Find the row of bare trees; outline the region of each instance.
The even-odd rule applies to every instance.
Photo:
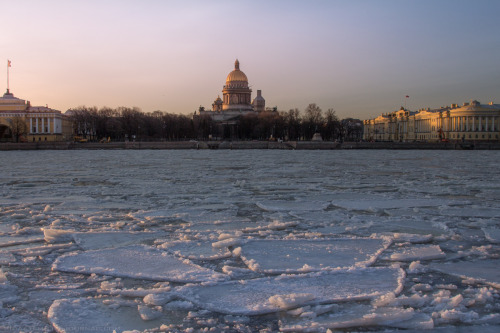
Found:
[[[268,111],[248,114],[239,118],[235,123],[224,123],[216,122],[207,114],[191,116],[155,111],[150,113],[144,112],[137,108],[120,107],[115,109],[108,108],[82,107],[71,109],[69,113],[73,119],[75,135],[90,141],[106,140],[119,141],[154,141],[195,139],[199,140],[220,139],[255,140],[310,140],[315,133],[320,133],[323,139],[330,141],[339,140],[359,141],[362,136],[362,124],[359,120],[349,119],[339,120],[334,110],[329,108],[324,114],[319,106],[312,103],[302,113],[297,108],[286,111]]]
[[[156,111],[149,113],[143,112],[137,108],[120,107],[115,109],[105,108],[98,109],[95,107],[79,107],[69,110],[69,113],[73,119],[74,133],[81,138],[93,141],[108,139],[115,141],[140,140],[149,141],[172,140],[182,140],[196,137],[192,119],[185,115],[179,115]]]
[[[29,129],[27,124],[27,120],[25,116],[15,116],[6,120],[7,125],[0,124],[0,142],[19,142],[23,140],[25,135],[27,134]]]

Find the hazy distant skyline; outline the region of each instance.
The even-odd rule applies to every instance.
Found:
[[[500,40],[498,21],[500,1],[425,0],[335,1],[103,1],[19,1],[5,3],[0,14],[0,53],[4,66],[0,76],[5,92],[7,58],[13,62],[10,71],[10,90],[17,97],[31,101],[32,105],[45,105],[62,111],[82,105],[102,107],[135,106],[146,112],[158,110],[174,113],[192,114],[201,105],[209,108],[222,89],[227,75],[234,67],[235,58],[239,59],[241,69],[248,77],[254,99],[257,89],[261,90],[267,106],[286,111],[291,108],[303,109],[310,103],[317,103],[324,111],[333,107],[341,118],[350,117],[365,119],[396,110],[407,101],[407,107],[412,110],[424,107],[435,108],[476,99],[484,103],[492,101],[500,103],[500,67],[498,59]]]

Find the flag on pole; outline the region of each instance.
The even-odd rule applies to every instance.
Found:
[[[406,98],[409,98],[408,94],[407,96],[406,94]]]
[[[12,61],[8,60],[8,67],[11,67],[11,62]]]

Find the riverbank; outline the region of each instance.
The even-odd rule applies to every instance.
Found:
[[[106,149],[270,149],[293,150],[323,150],[346,149],[404,149],[441,150],[500,150],[500,142],[467,142],[463,143],[439,142],[432,143],[416,142],[411,143],[395,142],[346,142],[342,143],[334,142],[300,141],[275,142],[273,141],[168,141],[166,142],[122,142],[100,143],[89,142],[85,143],[65,142],[45,142],[23,143],[0,143],[0,150],[47,150]]]

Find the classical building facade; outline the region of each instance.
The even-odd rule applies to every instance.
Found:
[[[397,141],[402,142],[425,141],[465,141],[500,141],[500,104],[489,103],[484,105],[474,99],[469,103],[465,103],[461,106],[455,104],[437,109],[421,109],[417,111],[410,111],[403,108],[397,111],[381,115],[376,118],[363,121],[364,127],[363,139],[367,141]]]
[[[227,74],[226,83],[223,87],[222,94],[222,100],[219,95],[213,103],[210,111],[200,107],[199,116],[210,116],[214,121],[229,124],[233,124],[242,116],[251,113],[258,113],[266,110],[265,104],[265,100],[262,96],[261,90],[257,90],[257,96],[252,102],[251,97],[252,91],[249,86],[248,78],[244,72],[240,70],[240,64],[238,60],[236,60],[234,70]]]
[[[31,106],[29,101],[27,102],[14,96],[8,89],[5,94],[0,99],[0,141],[25,142],[52,141],[68,141],[72,139],[72,123],[70,119],[60,111],[52,109],[46,106]]]

